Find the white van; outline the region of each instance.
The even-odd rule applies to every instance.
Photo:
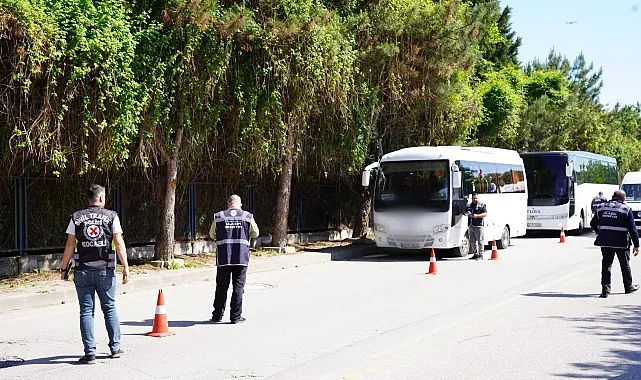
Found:
[[[641,227],[641,171],[634,172],[630,172],[626,173],[623,179],[621,184],[621,188],[626,194],[626,204],[631,207],[634,213],[635,222],[637,227]]]

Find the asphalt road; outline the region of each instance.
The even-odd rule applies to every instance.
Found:
[[[438,275],[426,275],[429,260],[426,254],[389,255],[384,250],[362,258],[249,274],[244,303],[245,324],[209,324],[214,282],[199,281],[163,289],[170,329],[177,334],[164,338],[146,337],[154,317],[157,290],[149,289],[118,296],[125,355],[119,359],[108,359],[107,339],[99,309],[95,312],[99,357],[95,366],[84,366],[73,364],[82,353],[76,303],[0,313],[0,357],[7,368],[0,369],[0,378],[46,378],[227,379],[244,378],[313,379],[516,379],[600,378],[641,379],[641,312],[641,292],[625,296],[617,262],[613,267],[613,294],[607,299],[599,299],[600,254],[588,233],[581,237],[570,237],[561,245],[556,237],[513,240],[511,248],[499,251],[499,260],[478,262],[462,259],[438,260]],[[641,280],[641,256],[632,260],[633,278]]]

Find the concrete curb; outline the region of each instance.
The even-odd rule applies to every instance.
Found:
[[[330,261],[346,260],[362,256],[375,251],[376,247],[371,245],[356,245],[344,247],[335,247],[312,252],[301,252],[294,254],[252,258],[247,273],[256,273],[286,269],[326,263]],[[215,266],[207,266],[200,268],[185,268],[168,271],[153,271],[142,274],[137,274],[126,286],[120,285],[116,288],[118,294],[130,293],[151,288],[161,288],[174,285],[191,283],[201,281],[215,281],[216,273]],[[14,294],[8,293],[0,296],[0,314],[6,311],[55,305],[71,302],[77,302],[76,290],[71,283],[70,285],[54,289],[43,290],[39,292]],[[62,284],[61,280],[56,284]]]

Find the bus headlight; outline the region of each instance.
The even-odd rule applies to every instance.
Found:
[[[383,233],[387,233],[388,231],[386,227],[382,224],[376,223],[374,225],[375,232]]]
[[[441,224],[443,225],[438,225],[433,227],[433,233],[438,234],[438,233],[442,233],[447,231],[449,227],[449,225],[445,224]]]

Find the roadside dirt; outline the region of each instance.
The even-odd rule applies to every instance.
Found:
[[[30,290],[44,293],[48,293],[51,286],[55,287],[64,284],[60,279],[60,273],[56,270],[34,270],[33,272],[25,273],[15,276],[8,276],[0,277],[0,294],[11,293],[21,291]],[[205,253],[196,255],[183,255],[177,256],[174,258],[183,259],[187,268],[195,268],[215,265],[215,253]],[[167,271],[176,269],[161,268],[151,264],[149,260],[129,260],[130,272],[133,275],[142,275],[154,271]],[[294,244],[297,252],[307,250],[311,251],[326,248],[333,247],[346,246],[353,243],[350,241],[323,241],[319,242]],[[258,249],[251,252],[252,257],[266,257],[280,255],[275,251],[270,251]],[[120,272],[120,266],[116,269]]]

